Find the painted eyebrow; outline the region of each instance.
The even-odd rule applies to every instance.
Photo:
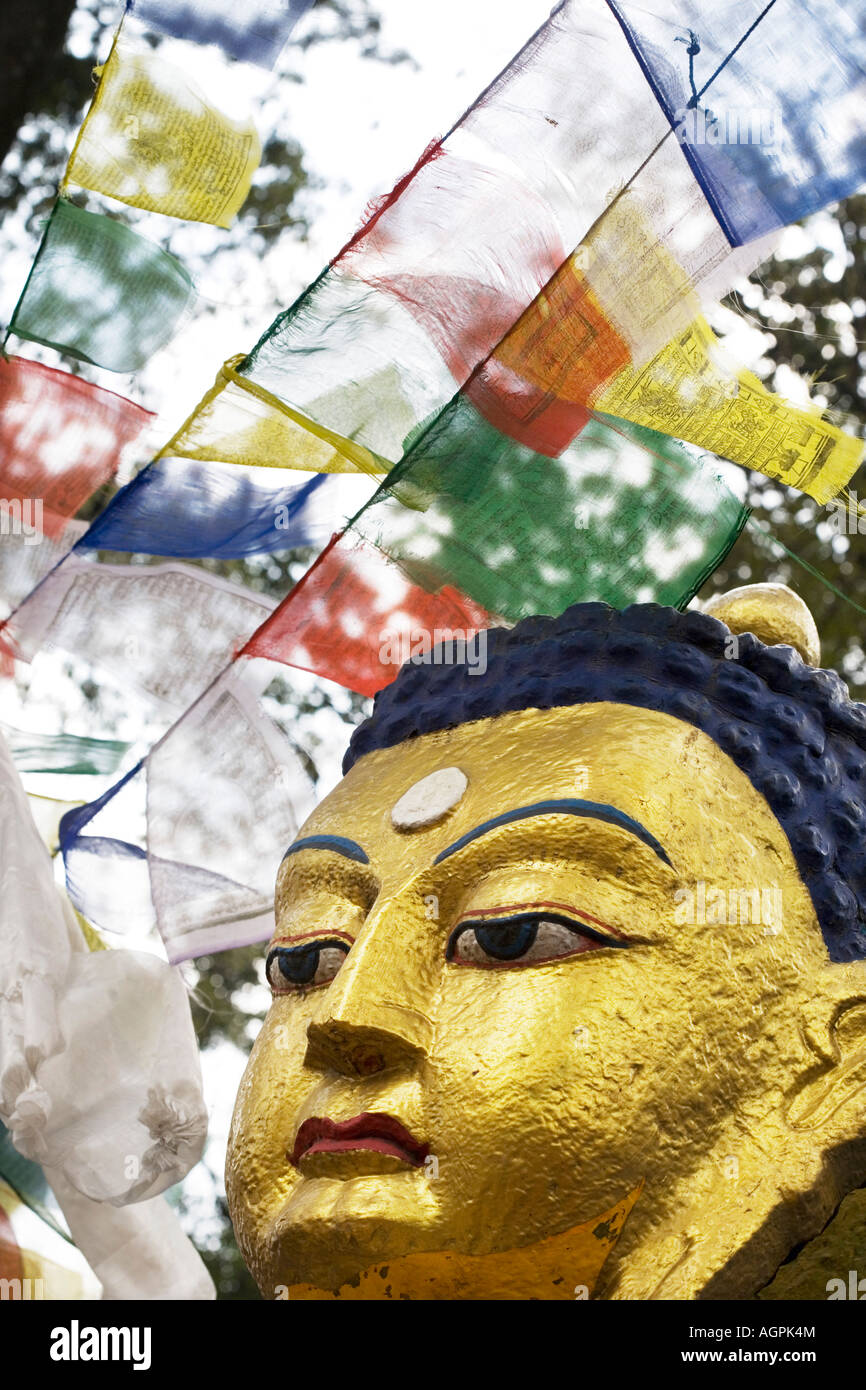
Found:
[[[542,815],[554,813],[569,814],[579,817],[596,819],[619,827],[634,835],[652,850],[665,863],[673,867],[667,853],[661,844],[644,826],[622,811],[610,805],[577,799],[567,799],[537,802],[531,805],[511,810],[484,822],[470,830],[439,853],[433,863],[439,863],[481,836],[502,825]]]
[[[341,836],[329,835],[313,835],[294,842],[286,851],[283,857],[283,861],[292,855],[303,850],[316,849],[334,852],[361,864],[369,864],[369,857],[362,847],[353,840]]]

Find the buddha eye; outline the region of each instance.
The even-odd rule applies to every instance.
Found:
[[[292,947],[278,946],[269,953],[266,964],[266,977],[272,989],[277,993],[300,992],[330,982],[338,971],[349,949],[349,943],[336,939],[319,939]]]
[[[531,912],[503,918],[460,923],[450,935],[445,958],[457,964],[489,968],[538,963],[608,947],[623,947],[629,945],[626,941],[605,936],[589,927],[558,914]]]

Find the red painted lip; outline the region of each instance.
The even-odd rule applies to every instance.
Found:
[[[356,1150],[367,1150],[392,1155],[413,1166],[422,1166],[429,1152],[429,1145],[418,1140],[394,1117],[381,1113],[364,1112],[357,1116],[339,1123],[325,1118],[313,1117],[303,1122],[298,1131],[289,1160],[296,1168],[303,1157],[316,1153],[335,1153]]]

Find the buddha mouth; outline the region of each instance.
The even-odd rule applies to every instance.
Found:
[[[312,1117],[304,1121],[298,1131],[289,1160],[293,1166],[298,1167],[301,1159],[319,1153],[340,1153],[356,1150],[365,1150],[389,1155],[415,1167],[422,1167],[429,1152],[429,1144],[419,1141],[394,1117],[381,1113],[365,1112],[340,1123],[321,1117]]]

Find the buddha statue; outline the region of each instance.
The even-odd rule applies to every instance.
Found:
[[[265,959],[273,1000],[240,1086],[229,1145],[226,1190],[239,1246],[265,1297],[299,1299],[711,1299],[822,1296],[835,1249],[848,1253],[866,1182],[866,713],[835,673],[819,669],[818,635],[804,604],[783,586],[758,586],[716,599],[712,612],[589,603],[484,634],[487,661],[407,663],[351,738],[342,779],[288,847],[276,884],[276,932]]]

